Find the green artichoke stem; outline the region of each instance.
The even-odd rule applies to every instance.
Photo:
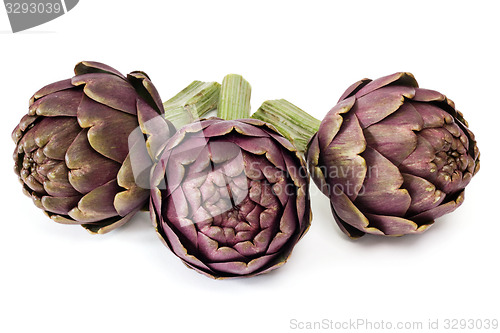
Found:
[[[222,82],[220,94],[219,103],[217,114],[218,117],[225,120],[232,120],[248,118],[250,117],[250,106],[251,86],[242,76],[235,74],[230,74],[225,76]]]
[[[207,113],[217,108],[218,107],[221,84],[214,82],[210,82],[194,81],[173,97],[165,102],[163,104],[165,111],[165,118],[171,122],[178,129],[185,125],[190,123],[202,117]]]
[[[261,106],[251,117],[271,124],[275,126],[277,130],[293,144],[295,145],[298,150],[303,153],[307,150],[307,146],[310,139],[318,130],[321,122],[293,104],[283,99],[277,100],[269,100],[264,102]]]

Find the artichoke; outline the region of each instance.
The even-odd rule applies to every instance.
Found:
[[[75,66],[75,77],[48,85],[36,92],[30,100],[29,111],[11,134],[17,146],[14,153],[15,171],[21,181],[26,194],[32,198],[36,206],[42,209],[53,220],[60,223],[81,225],[92,233],[105,233],[126,223],[135,213],[147,204],[149,197],[149,168],[152,164],[147,149],[152,149],[157,141],[168,136],[175,129],[162,119],[163,127],[147,128],[159,122],[153,120],[164,112],[158,93],[146,74],[141,72],[132,72],[126,77],[107,65],[95,62],[81,62]],[[147,177],[145,188],[138,186],[135,179]],[[133,159],[141,162],[133,167]],[[148,143],[144,141],[144,133],[148,138]]]
[[[325,117],[309,144],[307,158],[311,175],[318,187],[330,198],[333,215],[340,228],[348,235],[355,238],[362,236],[366,233],[392,236],[424,232],[437,218],[453,211],[463,203],[464,189],[479,169],[479,151],[474,137],[461,113],[455,109],[454,103],[439,92],[419,88],[416,79],[409,73],[396,73],[376,80],[364,79],[352,85],[342,96],[339,102]]]
[[[253,119],[236,119],[249,112],[249,94],[229,93],[240,97],[232,99],[225,95],[234,87],[244,88],[246,81],[238,81],[238,76],[229,76],[223,81],[218,114],[228,121],[215,117],[186,125],[169,139],[151,174],[151,197],[150,210],[158,235],[168,248],[188,266],[203,274],[215,278],[225,278],[256,275],[273,270],[285,262],[299,239],[304,235],[310,224],[311,216],[308,186],[309,180],[305,162],[294,146],[284,138],[269,124]],[[233,85],[227,82],[236,79]]]

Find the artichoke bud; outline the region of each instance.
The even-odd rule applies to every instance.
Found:
[[[168,140],[151,173],[151,204],[150,211],[159,236],[166,246],[188,266],[203,274],[215,278],[225,278],[257,275],[273,270],[283,264],[300,238],[304,235],[310,225],[311,215],[308,187],[309,180],[304,159],[292,144],[284,138],[271,125],[259,120],[238,118],[248,118],[250,110],[250,86],[241,76],[229,75],[223,80],[220,96],[218,114],[222,119],[213,117],[186,125]]]
[[[474,135],[469,129],[466,121],[450,99],[436,91],[419,88],[416,79],[409,73],[396,73],[373,81],[368,79],[361,80],[349,87],[337,103],[322,121],[318,131],[310,140],[307,155],[308,163],[312,178],[325,195],[329,197],[334,218],[345,233],[354,238],[359,237],[367,233],[394,236],[424,232],[437,218],[453,211],[463,203],[464,189],[479,169],[479,154]]]
[[[32,197],[34,203],[56,222],[81,225],[92,233],[105,233],[124,224],[147,203],[149,196],[149,180],[132,172],[132,164],[136,164],[139,156],[143,164],[152,165],[152,160],[147,151],[155,142],[164,141],[173,134],[174,128],[160,116],[165,113],[158,93],[147,76],[140,72],[133,72],[127,78],[113,68],[97,62],[81,62],[75,66],[75,76],[69,79],[49,84],[34,94],[30,101],[28,114],[22,118],[12,135],[16,146],[14,154],[15,170],[22,182],[25,193]],[[149,124],[153,120],[157,127],[153,132]],[[140,165],[142,172],[148,167]]]

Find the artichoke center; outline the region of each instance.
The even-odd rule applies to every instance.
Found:
[[[45,165],[48,164],[52,164],[50,159],[46,158],[41,149],[36,149],[31,152],[25,152],[24,157],[22,163],[22,167],[20,171],[20,175],[24,182],[34,191],[43,193],[44,192],[43,184],[48,180]]]
[[[233,207],[227,211],[216,217],[215,216],[210,227],[202,229],[203,232],[215,240],[219,242],[219,246],[233,246],[238,243],[243,241],[252,240],[255,235],[259,232],[259,225],[247,220],[245,212],[254,210],[256,207],[247,197],[243,202]]]
[[[433,166],[431,170],[436,176],[437,185],[442,189],[446,190],[458,186],[461,182],[464,175],[470,167],[469,158],[466,147],[468,143],[466,136],[459,130],[455,123],[446,127],[437,130],[442,135],[436,135],[436,130],[425,134],[425,138],[431,143],[435,151],[434,157],[432,161]],[[438,139],[430,139],[429,133]]]
[[[191,219],[201,233],[218,242],[219,247],[223,246],[234,247],[237,243],[253,242],[259,234],[273,225],[276,218],[278,218],[281,207],[279,201],[273,193],[273,184],[261,174],[256,180],[249,177],[255,177],[255,170],[251,170],[252,166],[246,164],[242,173],[231,177],[225,176],[223,185],[220,175],[220,167],[210,172],[203,185],[199,189],[202,195],[200,208],[196,209],[192,206],[192,213]]]

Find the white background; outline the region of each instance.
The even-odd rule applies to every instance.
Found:
[[[423,321],[425,328],[429,319],[438,319],[442,332],[445,319],[500,319],[498,185],[498,150],[500,53],[498,48],[500,28],[497,1],[215,1],[112,1],[82,0],[74,9],[58,19],[25,32],[12,34],[4,8],[0,6],[0,83],[2,182],[0,249],[0,332],[10,332],[292,332],[291,319],[303,322],[324,320]],[[254,111],[266,99],[286,98],[321,120],[348,85],[362,78],[375,78],[398,71],[411,71],[423,87],[438,90],[450,97],[464,114],[475,134],[481,151],[481,170],[466,190],[466,202],[455,212],[440,219],[423,235],[395,238],[365,237],[353,242],[341,233],[332,219],[327,200],[311,185],[314,218],[311,229],[295,249],[288,263],[271,274],[245,279],[214,281],[187,268],[157,238],[147,213],[142,213],[123,228],[102,236],[91,236],[83,228],[53,223],[23,195],[13,170],[11,131],[26,112],[30,96],[43,85],[72,76],[73,65],[82,60],[102,61],[125,73],[140,69],[149,74],[165,101],[193,80],[219,81],[228,73],[241,73],[253,86],[252,105]]]

